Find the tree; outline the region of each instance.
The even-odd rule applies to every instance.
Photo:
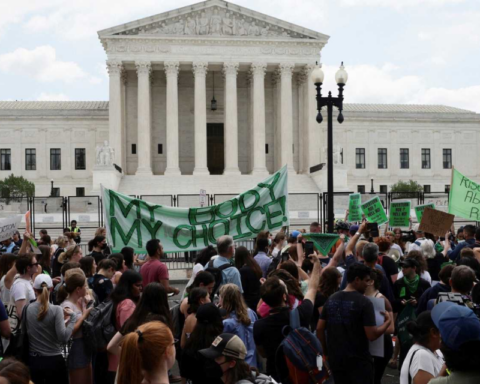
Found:
[[[0,181],[0,196],[6,199],[6,204],[9,204],[10,200],[17,201],[21,201],[22,198],[27,197],[33,197],[35,193],[35,185],[31,182],[27,180],[23,177],[17,177],[12,174],[6,178],[2,181]]]
[[[409,180],[408,182],[402,181],[400,181],[392,185],[390,189],[392,193],[398,193],[398,197],[412,198],[416,197],[419,192],[423,192],[423,186],[416,182],[417,181]]]

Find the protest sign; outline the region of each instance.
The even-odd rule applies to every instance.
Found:
[[[301,235],[308,241],[314,242],[315,247],[319,250],[322,255],[327,256],[332,247],[333,247],[340,237],[339,235],[335,234],[310,233],[309,233]]]
[[[480,185],[463,175],[455,169],[452,169],[452,178],[449,199],[449,206],[448,213],[467,219],[470,219],[476,221],[480,221]]]
[[[432,234],[438,236],[444,236],[450,229],[453,223],[455,216],[450,214],[427,207],[423,213],[422,220],[420,224],[419,229],[424,232]]]
[[[394,227],[409,227],[410,223],[410,215],[411,201],[395,201],[390,204],[389,219],[389,226]]]
[[[420,205],[415,207],[415,213],[417,220],[418,224],[419,223],[422,221],[422,217],[425,209],[428,208],[435,209],[435,204],[433,203],[429,203],[431,204]]]
[[[348,221],[350,222],[354,222],[361,221],[362,219],[362,211],[360,206],[361,204],[361,196],[359,193],[349,194],[349,208]]]
[[[30,224],[31,216],[30,211],[27,211],[25,215],[25,221],[26,229],[25,229],[27,233],[31,233],[31,222]]]
[[[165,252],[181,252],[202,249],[210,245],[214,245],[219,237],[223,235],[230,235],[236,240],[255,237],[260,231],[267,230],[271,231],[289,225],[287,170],[286,166],[249,190],[229,200],[217,205],[198,208],[180,208],[158,205],[115,192],[102,186],[103,206],[109,244],[116,253],[126,246],[133,247],[136,253],[145,253],[145,246],[148,240],[156,238],[161,240]]]
[[[368,222],[375,223],[380,225],[386,223],[388,220],[384,209],[379,197],[376,196],[361,205],[361,208]]]
[[[12,216],[2,219],[0,219],[0,241],[3,241],[12,237],[14,233],[18,230],[18,228],[21,222],[22,217],[18,215],[19,216]]]

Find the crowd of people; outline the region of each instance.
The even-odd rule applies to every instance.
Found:
[[[84,255],[79,245],[81,232],[75,223],[53,242],[45,230],[37,240],[28,232],[3,241],[0,253],[0,333],[2,340],[0,375],[7,383],[62,384],[145,383],[156,384],[177,383],[207,384],[288,383],[381,383],[387,366],[399,370],[400,384],[465,384],[480,382],[480,284],[480,230],[471,225],[452,230],[441,238],[422,232],[416,225],[408,236],[398,228],[385,230],[384,235],[370,233],[366,222],[351,224],[339,220],[334,229],[340,238],[327,255],[311,248],[306,233],[321,233],[321,225],[314,221],[308,230],[258,233],[252,250],[236,245],[231,235],[221,236],[215,245],[197,252],[190,280],[177,305],[169,302],[168,295],[180,295],[179,289],[170,284],[168,267],[160,239],[151,239],[146,244],[145,255],[136,255],[131,247],[114,254],[108,245],[105,228],[99,228],[88,244],[89,253]]]

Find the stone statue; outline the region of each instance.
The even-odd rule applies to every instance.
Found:
[[[104,141],[104,145],[103,146],[99,145],[96,147],[96,165],[99,166],[111,166],[113,163],[115,157],[115,153],[113,148],[110,147],[108,141]]]
[[[178,35],[183,35],[184,33],[184,22],[183,24],[180,18],[174,25],[174,33]]]
[[[198,35],[208,35],[209,33],[209,19],[203,11],[200,18],[199,19],[197,15],[196,25]]]
[[[210,34],[213,35],[219,35],[221,34],[221,30],[222,18],[218,13],[218,9],[215,9],[213,15],[211,16],[210,23]]]
[[[190,17],[188,17],[185,23],[185,29],[184,31],[185,35],[196,35],[196,22]]]
[[[236,28],[235,34],[238,36],[244,36],[248,34],[245,24],[245,20],[243,18],[236,21]]]
[[[342,147],[338,145],[334,145],[333,150],[333,162],[336,166],[337,165],[343,164],[343,149]]]
[[[227,11],[223,19],[223,23],[222,30],[224,35],[233,35],[234,33],[235,21],[234,17],[232,20],[230,17],[230,15]]]
[[[257,27],[255,22],[252,22],[248,29],[248,35],[251,36],[259,36],[260,34],[260,30],[258,26]]]

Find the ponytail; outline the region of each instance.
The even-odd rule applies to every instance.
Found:
[[[69,262],[74,254],[78,253],[79,249],[80,249],[78,245],[74,245],[69,247],[63,252],[62,252],[58,258],[58,262],[62,264],[66,263],[64,262]]]
[[[37,318],[39,322],[44,319],[48,312],[49,306],[49,290],[46,284],[42,282],[42,289],[38,289],[36,290],[40,298],[40,306]]]
[[[142,361],[140,351],[138,347],[140,335],[136,332],[133,332],[126,335],[121,345],[121,353],[118,371],[117,384],[139,384],[143,381],[143,376],[141,372],[141,365]],[[128,358],[128,364],[122,364],[122,362],[127,361]]]

